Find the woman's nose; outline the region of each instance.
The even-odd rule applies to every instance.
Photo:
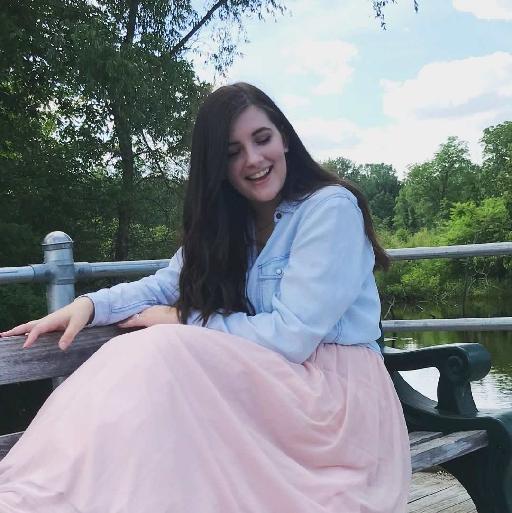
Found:
[[[263,155],[262,157],[261,153],[257,147],[255,147],[251,146],[246,149],[246,165],[249,166],[256,166],[260,164],[263,160]]]

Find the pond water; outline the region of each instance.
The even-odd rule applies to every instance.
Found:
[[[512,408],[512,332],[488,331],[490,332],[444,332],[386,333],[387,344],[403,349],[410,349],[457,342],[478,342],[487,348],[491,355],[492,367],[490,372],[484,379],[472,383],[473,395],[478,408],[484,409],[491,408]],[[439,374],[437,370],[432,368],[402,373],[405,379],[419,391],[428,397],[436,400],[436,388]],[[467,312],[466,317],[508,316],[512,316],[512,301],[510,297],[499,297],[492,301],[488,301],[484,304],[472,304]],[[423,305],[421,310],[408,308],[404,310],[394,312],[397,319],[432,318],[451,318],[460,316],[453,307],[441,309],[435,306],[427,307]]]

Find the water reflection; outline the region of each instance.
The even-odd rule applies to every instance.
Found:
[[[491,354],[492,366],[490,373],[483,379],[472,383],[473,394],[478,408],[512,408],[512,332],[423,332],[421,333],[400,333],[393,336],[395,348],[409,349],[456,342],[478,342],[485,346]],[[436,400],[436,390],[439,374],[437,369],[424,369],[417,371],[410,371],[402,373],[406,380],[419,391],[428,397]],[[387,336],[392,336],[389,332]]]

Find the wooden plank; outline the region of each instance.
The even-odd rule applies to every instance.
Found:
[[[467,506],[471,506],[471,503],[456,484],[453,485],[440,491],[434,493],[424,498],[409,504],[409,513],[431,513],[452,512],[455,508],[460,509],[461,504]]]
[[[58,332],[41,335],[34,345],[27,349],[22,349],[22,345],[25,340],[24,336],[0,338],[0,385],[69,375],[107,341],[113,337],[134,330],[122,330],[114,326],[103,327],[87,328],[80,332],[70,347],[65,352],[59,349],[57,343],[60,336]]]
[[[411,454],[412,468],[413,472],[434,466],[487,446],[488,444],[487,433],[481,430],[473,431],[457,432],[418,444],[411,448]]]
[[[411,487],[411,492],[408,503],[408,513],[478,513],[473,502],[468,494],[461,484],[450,475],[443,472],[419,472],[414,475]]]
[[[476,508],[472,500],[468,497],[467,499],[461,502],[450,507],[450,508],[443,511],[440,513],[478,513]]]
[[[0,436],[0,459],[2,459],[12,447],[16,443],[23,433],[23,432],[18,432],[6,435]]]
[[[421,471],[413,475],[409,495],[409,502],[412,502],[449,487],[453,484],[453,478],[449,479],[441,479],[438,472]]]
[[[444,434],[440,432],[420,431],[415,432],[409,432],[409,438],[410,446],[412,447],[421,443],[435,439],[444,436]]]
[[[438,513],[444,509],[448,508],[457,504],[461,501],[458,494],[459,490],[456,484],[452,482],[450,486],[446,487],[441,490],[437,490],[433,487],[429,490],[429,494],[422,498],[409,503],[409,513]]]

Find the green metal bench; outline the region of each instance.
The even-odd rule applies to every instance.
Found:
[[[386,365],[392,378],[403,408],[410,435],[413,472],[438,464],[456,477],[469,493],[479,513],[512,513],[512,409],[481,411],[477,409],[472,395],[470,383],[486,376],[491,366],[490,356],[487,350],[478,343],[444,345],[412,350],[398,350],[387,347],[383,348]],[[437,367],[440,375],[437,389],[438,401],[433,401],[421,394],[406,382],[399,372],[419,369]]]
[[[472,396],[470,382],[483,378],[490,370],[490,355],[480,344],[454,344],[406,351],[384,347],[383,351],[386,365],[389,371],[402,404],[409,432],[413,473],[439,464],[459,480],[471,496],[479,513],[512,513],[512,410],[500,411],[478,411]],[[112,326],[82,330],[66,353],[57,348],[58,334],[43,335],[33,347],[27,350],[20,350],[25,337],[10,337],[0,341],[0,385],[69,375],[109,339],[126,331]],[[411,387],[398,372],[426,368],[435,366],[440,372],[437,402],[430,400]],[[4,456],[20,437],[22,432],[0,435],[0,459]]]

